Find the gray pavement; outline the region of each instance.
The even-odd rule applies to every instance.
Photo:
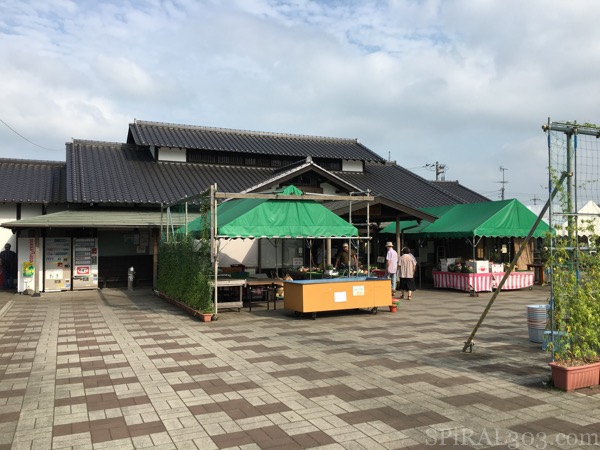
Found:
[[[462,353],[463,346],[492,293],[483,293],[477,298],[460,291],[423,289],[416,292],[411,302],[403,301],[397,314],[381,308],[376,315],[362,310],[319,314],[316,320],[297,318],[280,303],[276,311],[255,304],[251,311],[221,311],[218,321],[202,324],[146,290],[129,291],[120,289],[42,294],[40,298],[0,291],[0,449],[100,448],[299,449],[422,449],[434,447],[470,448],[591,448],[600,441],[600,390],[589,389],[566,393],[546,387],[549,356],[528,339],[526,305],[547,303],[549,289],[537,286],[530,290],[501,292],[476,337],[474,353]]]

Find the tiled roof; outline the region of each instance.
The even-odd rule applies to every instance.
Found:
[[[141,150],[133,145],[105,142],[75,140],[67,145],[67,163],[69,167],[67,185],[68,201],[75,203],[128,204],[155,205],[172,202],[201,193],[215,183],[220,191],[231,192],[240,192],[272,176],[272,169],[198,164],[159,162],[154,161],[148,150]]]
[[[112,229],[127,228],[158,228],[166,223],[166,219],[161,211],[136,209],[130,210],[123,208],[116,210],[94,209],[72,210],[66,210],[54,213],[2,223],[3,227],[12,229],[23,228],[107,228]],[[174,214],[171,218],[171,223],[177,226],[185,225],[184,216]],[[199,214],[188,214],[188,220],[193,220]]]
[[[75,141],[67,145],[67,161],[70,169],[68,175],[68,200],[75,203],[156,205],[172,202],[201,193],[215,183],[220,192],[244,192],[250,190],[261,191],[268,183],[269,179],[281,178],[284,174],[269,168],[162,162],[154,161],[149,151],[138,148],[134,145],[91,141]],[[341,181],[362,190],[371,189],[373,195],[378,195],[413,208],[465,203],[465,200],[437,187],[432,183],[393,163],[365,163],[365,173],[347,172],[328,172],[320,168],[316,169],[322,177],[329,173],[332,182],[342,185]],[[304,166],[306,162],[297,170],[308,170]]]
[[[365,173],[342,172],[334,172],[348,182],[363,190],[370,189],[372,194],[385,197],[400,203],[417,209],[430,206],[438,206],[469,202],[453,193],[440,189],[431,182],[393,163],[380,164],[374,163],[365,163]]]
[[[0,202],[58,204],[66,202],[65,178],[66,166],[64,162],[10,159],[0,159]]]
[[[491,201],[490,199],[472,190],[460,185],[458,181],[432,181],[433,184],[439,188],[461,198],[465,200],[465,203],[475,203]]]
[[[128,143],[143,146],[169,147],[176,148],[216,150],[234,152],[297,157],[329,158],[338,159],[375,161],[384,162],[385,159],[361,144],[355,139],[346,139],[249,131],[163,123],[142,121],[136,121],[129,125]]]

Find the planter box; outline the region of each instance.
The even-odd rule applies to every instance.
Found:
[[[575,366],[569,367],[560,365],[554,362],[550,362],[549,364],[551,368],[552,376],[552,380],[555,387],[564,391],[571,391],[577,389],[585,388],[600,384],[600,363],[596,363],[579,366]]]
[[[169,303],[175,306],[184,311],[190,315],[199,319],[204,322],[211,322],[213,314],[206,314],[192,308],[184,303],[171,298],[162,293],[158,293],[159,297],[163,299]]]

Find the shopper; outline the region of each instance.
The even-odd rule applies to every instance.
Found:
[[[386,278],[391,279],[391,286],[392,294],[395,294],[396,290],[397,275],[398,265],[398,256],[397,252],[393,248],[393,242],[387,242],[386,245],[387,252],[386,255]]]
[[[416,260],[407,247],[402,249],[402,255],[399,260],[400,284],[401,295],[400,298],[404,298],[405,290],[407,293],[407,299],[412,300],[412,292],[416,290],[414,279],[414,275],[416,266]]]

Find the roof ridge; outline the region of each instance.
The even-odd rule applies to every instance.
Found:
[[[4,158],[0,158],[0,164],[5,163],[19,164],[34,165],[65,165],[66,163],[65,161],[45,160],[34,160],[26,159]]]
[[[87,139],[72,139],[72,144],[98,145],[106,145],[115,146],[132,145],[127,143],[112,141],[89,140]]]
[[[341,138],[309,135],[261,131],[257,131],[204,126],[180,124],[162,122],[146,121],[134,119],[134,125],[160,126],[165,127],[182,129],[186,129],[215,132],[227,134],[239,134],[257,136],[263,136],[296,139],[305,139],[319,141],[325,141],[346,142],[359,143],[358,139],[354,138]]]

